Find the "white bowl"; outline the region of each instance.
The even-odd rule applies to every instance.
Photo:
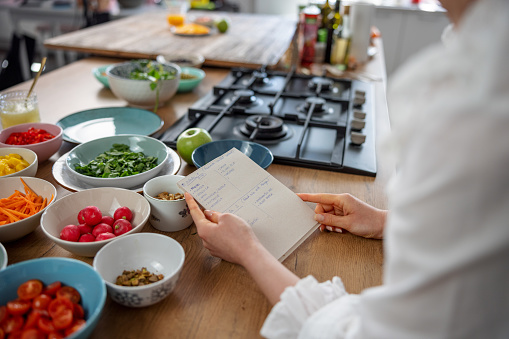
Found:
[[[0,270],[4,269],[7,265],[8,261],[8,256],[5,248],[0,242]]]
[[[115,95],[120,98],[127,101],[129,104],[146,108],[155,106],[157,90],[151,90],[151,80],[137,80],[129,78],[130,73],[136,69],[137,65],[136,61],[129,61],[123,63],[110,65],[106,70],[107,75],[110,88]],[[159,99],[158,106],[161,106],[176,94],[179,84],[181,71],[179,66],[175,64],[166,64],[162,64],[164,69],[175,74],[173,79],[162,80],[159,87]],[[161,64],[160,63],[153,61],[157,64]]]
[[[175,287],[184,264],[185,253],[182,247],[176,240],[164,235],[152,233],[141,233],[130,235],[114,240],[102,248],[94,258],[93,267],[102,277],[105,282],[109,296],[116,302],[122,305],[132,307],[143,307],[155,304],[168,296]],[[126,270],[130,271],[144,268],[154,274],[164,274],[164,279],[144,286],[120,286],[115,284],[116,278]]]
[[[44,209],[29,217],[16,222],[0,226],[0,242],[7,242],[16,240],[32,232],[39,226],[42,214],[50,207],[54,204],[57,194],[56,188],[49,182],[42,179],[31,177],[10,177],[6,178],[0,178],[0,199],[8,197],[13,194],[16,189],[24,194],[24,187],[20,179],[23,179],[28,186],[37,194],[50,200],[53,194],[53,200]]]
[[[155,228],[161,231],[168,232],[173,232],[182,230],[190,226],[193,222],[187,205],[185,199],[175,200],[163,200],[155,198],[159,193],[166,192],[173,194],[180,193],[185,193],[177,186],[177,182],[185,178],[184,176],[176,175],[166,175],[153,178],[146,183],[143,188],[143,193],[145,197],[149,202],[151,206],[150,224]]]
[[[48,208],[43,214],[41,220],[41,227],[46,236],[62,248],[77,255],[88,257],[92,257],[105,245],[112,240],[121,238],[128,234],[140,232],[147,222],[150,215],[150,206],[146,199],[138,193],[124,189],[108,187],[110,188],[96,188],[78,192],[68,195],[58,200]],[[88,206],[95,206],[99,208],[103,215],[108,215],[113,216],[114,212],[118,207],[127,206],[133,211],[133,218],[131,221],[133,228],[131,231],[112,239],[93,242],[73,242],[60,239],[60,233],[65,226],[71,224],[77,224],[77,216],[79,211]]]
[[[0,177],[1,178],[11,177],[16,176],[22,176],[33,177],[36,175],[38,167],[38,159],[37,154],[33,151],[29,149],[25,148],[11,147],[7,147],[3,148],[0,148],[0,156],[3,156],[11,154],[18,154],[25,160],[29,163],[29,166],[22,170],[14,173],[1,176]]]
[[[204,64],[205,58],[201,54],[195,53],[176,52],[157,56],[156,60],[161,63],[165,63],[176,64],[181,67],[194,67],[199,68]]]
[[[120,135],[101,138],[89,141],[79,145],[72,149],[66,159],[66,165],[71,175],[83,182],[96,187],[107,187],[130,188],[140,186],[160,172],[169,155],[169,149],[165,144],[155,138],[139,135]],[[134,175],[124,177],[110,178],[103,178],[93,177],[78,173],[75,169],[76,164],[82,166],[88,164],[100,154],[112,148],[113,144],[127,144],[133,152],[143,152],[145,156],[153,156],[158,158],[157,166],[147,171]]]
[[[38,122],[28,123],[12,126],[0,131],[0,147],[16,147],[29,149],[37,153],[39,163],[46,161],[48,159],[60,149],[63,141],[63,131],[61,127],[54,124]],[[54,135],[55,137],[49,140],[40,143],[24,145],[11,145],[5,143],[7,139],[12,133],[21,132],[26,132],[32,127],[38,129],[42,129]]]

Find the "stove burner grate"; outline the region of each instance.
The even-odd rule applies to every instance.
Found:
[[[328,107],[326,104],[326,100],[320,97],[309,97],[307,98],[306,98],[304,103],[300,104],[297,108],[298,111],[307,114],[313,105],[314,103],[314,105],[312,113],[317,114],[332,113],[334,112],[332,108]]]
[[[334,81],[333,80],[321,77],[314,77],[308,82],[308,87],[313,90],[318,90],[317,92],[325,91],[329,91],[333,86],[334,85]]]
[[[279,140],[286,137],[288,133],[288,128],[280,118],[268,115],[254,115],[245,119],[244,124],[241,125],[239,129],[244,136],[248,137],[252,140]]]

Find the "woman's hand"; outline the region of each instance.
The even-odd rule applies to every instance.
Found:
[[[321,231],[327,230],[341,233],[343,228],[353,234],[368,238],[382,239],[386,218],[388,211],[375,208],[364,202],[349,194],[315,194],[301,193],[297,195],[304,201],[316,203],[315,214],[315,220],[321,223],[320,228]]]
[[[198,233],[203,242],[205,248],[209,250],[212,255],[236,264],[244,265],[247,258],[251,253],[262,247],[251,228],[244,220],[237,216],[227,213],[222,213],[206,210],[202,212],[200,208],[194,199],[189,193],[185,193],[185,198],[190,210],[190,213],[196,225]]]

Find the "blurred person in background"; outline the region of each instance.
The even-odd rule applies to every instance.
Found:
[[[358,295],[346,293],[339,276],[321,283],[311,276],[301,279],[288,270],[266,251],[243,220],[233,215],[201,210],[191,196],[186,193],[186,198],[203,244],[213,256],[244,266],[274,306],[260,332],[267,338],[388,338],[392,339],[443,338],[509,338],[509,235],[509,63],[509,0],[441,0],[454,26],[444,34],[444,44],[427,49],[401,68],[392,81],[388,99],[392,120],[392,131],[388,138],[382,155],[391,157],[398,170],[388,186],[389,211],[377,209],[348,194],[298,194],[303,200],[316,203],[315,218],[325,230],[343,229],[360,236],[384,239],[385,260],[383,285],[367,289]]]

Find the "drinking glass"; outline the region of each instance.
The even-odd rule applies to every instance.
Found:
[[[0,120],[4,129],[15,125],[33,122],[40,122],[40,117],[38,105],[38,101],[36,93],[33,91],[27,99],[28,91],[26,90],[20,90],[18,91],[11,91],[0,95]]]

